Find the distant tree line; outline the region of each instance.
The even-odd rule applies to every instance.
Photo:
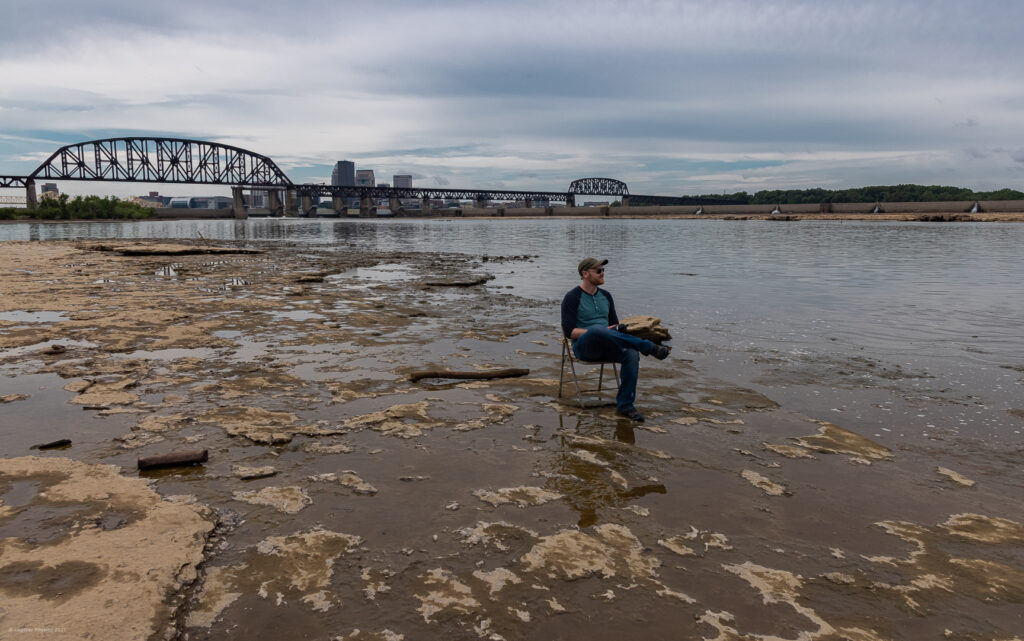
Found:
[[[153,217],[154,213],[152,209],[130,202],[120,200],[114,197],[80,196],[71,199],[65,194],[61,194],[58,198],[42,198],[35,209],[13,208],[0,208],[0,219],[30,218],[47,220],[116,219],[141,219]]]
[[[744,191],[727,194],[707,194],[695,198],[711,200],[727,200],[748,204],[805,204],[828,203],[963,201],[982,200],[1024,200],[1024,192],[1006,188],[997,191],[977,192],[969,189],[949,186],[901,184],[893,186],[874,186],[835,190],[820,189],[766,190],[758,191],[752,195]]]

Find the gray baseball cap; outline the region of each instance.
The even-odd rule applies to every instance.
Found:
[[[579,262],[578,271],[581,276],[584,271],[590,270],[604,265],[610,262],[606,259],[600,260],[592,257],[588,257]]]

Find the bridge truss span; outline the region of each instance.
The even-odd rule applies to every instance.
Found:
[[[143,138],[125,137],[89,141],[65,146],[55,152],[32,174],[31,178],[67,180],[205,184],[260,187],[289,187],[293,184],[279,167],[269,158],[244,149],[205,141],[173,138]]]
[[[347,186],[337,186],[322,184],[303,184],[294,186],[298,196],[343,197],[352,197],[378,199],[390,198],[409,199],[419,199],[426,198],[433,199],[482,201],[497,200],[518,200],[566,202],[569,195],[565,192],[454,189],[438,188],[410,188]]]
[[[574,180],[570,185],[568,193],[576,195],[595,195],[618,196],[629,196],[629,191],[626,183],[615,179],[596,177],[591,177]]]
[[[26,188],[30,179],[28,177],[18,176],[6,176],[0,175],[0,188]]]

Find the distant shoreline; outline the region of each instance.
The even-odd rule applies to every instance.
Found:
[[[594,220],[609,219],[632,220],[761,220],[787,222],[807,220],[858,221],[928,222],[1024,222],[1024,212],[988,213],[960,213],[938,212],[903,213],[793,213],[771,214],[737,214],[711,213],[703,215],[674,213],[631,213],[624,207],[621,213],[585,213],[570,215],[560,213],[544,214],[541,207],[536,213],[505,212],[499,213],[495,210],[479,209],[411,216],[394,216],[286,217],[295,220],[406,220],[511,219]],[[49,224],[95,222],[99,223],[176,221],[181,220],[236,220],[232,218],[215,218],[197,215],[135,219],[36,219],[0,220],[0,225],[23,224]],[[265,216],[252,216],[253,219],[270,219]]]

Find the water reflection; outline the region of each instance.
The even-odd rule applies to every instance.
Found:
[[[630,508],[631,502],[649,494],[667,494],[668,488],[658,480],[661,459],[642,447],[636,447],[636,430],[630,421],[615,421],[613,428],[605,416],[591,411],[572,416],[559,415],[561,429],[557,436],[559,448],[553,452],[541,475],[547,478],[544,488],[562,494],[569,505],[579,514],[578,525],[582,528],[612,520],[612,510]]]
[[[620,419],[616,421],[615,435],[615,439],[620,442],[632,445],[636,442],[635,428],[633,426],[632,422],[627,419]]]
[[[647,314],[658,316],[676,337],[677,350],[747,353],[754,359],[817,363],[835,355],[898,362],[904,370],[928,371],[933,377],[966,380],[964,393],[986,396],[995,390],[1001,403],[1014,408],[1013,390],[1000,390],[999,367],[1024,367],[1024,337],[1017,326],[1024,315],[1024,224],[801,221],[795,224],[766,221],[550,220],[480,219],[467,220],[254,219],[238,220],[29,223],[0,226],[0,240],[96,238],[180,238],[218,240],[284,240],[343,251],[348,248],[381,252],[427,251],[496,256],[535,256],[530,261],[487,262],[484,268],[496,276],[488,287],[552,303],[538,310],[537,323],[557,324],[557,300],[579,280],[574,267],[582,255],[608,257],[607,288],[614,294],[620,315]],[[722,360],[723,376],[741,376],[743,362]]]

